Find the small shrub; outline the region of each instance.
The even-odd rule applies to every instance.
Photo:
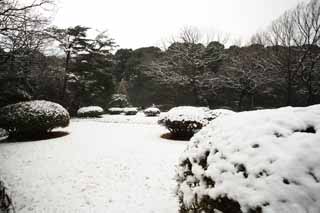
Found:
[[[124,109],[123,108],[113,107],[108,109],[109,114],[113,115],[117,115],[123,113]]]
[[[158,108],[154,107],[150,107],[144,110],[144,113],[147,117],[148,116],[152,117],[150,116],[156,116],[160,115],[160,110]]]
[[[6,188],[3,182],[4,181],[0,181],[0,212],[3,213],[14,213],[15,211],[12,201],[6,190]]]
[[[279,109],[254,111],[237,113],[231,116],[226,116],[213,121],[193,137],[179,160],[176,179],[178,185],[177,190],[181,213],[194,212],[251,213],[277,212],[281,213],[304,212],[320,212],[320,193],[319,189],[320,179],[320,148],[319,144],[320,132],[320,104],[311,107],[301,108],[288,107]]]
[[[80,117],[99,117],[103,114],[104,110],[101,107],[97,106],[90,106],[88,107],[84,107],[80,108],[77,112],[77,116]]]
[[[3,129],[0,128],[0,138],[7,136],[7,132]]]
[[[10,105],[0,108],[0,128],[4,129],[8,132],[10,136],[15,135],[22,135],[39,134],[48,132],[55,128],[60,127],[65,127],[69,125],[70,117],[68,111],[59,104],[47,101],[42,101],[39,100],[35,101],[22,102]]]
[[[128,107],[130,104],[128,100],[126,95],[122,94],[114,94],[113,96],[112,94],[111,100],[108,104],[109,107],[112,108],[121,108]]]
[[[190,138],[204,126],[209,122],[207,118],[209,117],[208,108],[197,107],[185,106],[177,107],[173,108],[166,113],[165,113],[159,118],[158,123],[166,127],[170,131],[174,138],[183,139]]]
[[[131,108],[124,108],[123,110],[125,115],[136,115],[138,113],[138,109],[134,107],[129,107]]]

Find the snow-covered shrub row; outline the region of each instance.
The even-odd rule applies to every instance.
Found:
[[[108,105],[110,108],[113,107],[121,108],[128,107],[130,105],[126,95],[122,94],[114,94],[113,96],[112,94],[111,100]]]
[[[160,114],[160,110],[158,108],[154,107],[150,107],[144,110],[144,114],[147,116],[158,116]]]
[[[127,107],[129,108],[124,108],[123,111],[125,115],[136,115],[138,113],[138,109],[134,107]]]
[[[212,120],[217,116],[207,108],[203,107],[182,106],[173,108],[166,113],[160,116],[158,123],[165,126],[171,133],[174,137],[179,138],[190,138],[204,126],[208,124],[210,120]]]
[[[64,127],[68,126],[70,118],[68,111],[59,104],[47,101],[36,100],[36,101],[21,102],[16,104],[9,105],[1,108],[0,111],[0,128],[4,129],[11,135],[20,135],[31,134],[44,133],[49,131],[57,127]]]
[[[89,107],[84,107],[80,108],[77,112],[77,116],[80,117],[98,117],[102,114],[103,114],[104,111],[101,107],[97,106],[87,106]]]
[[[237,113],[231,116],[223,116],[216,119],[194,136],[181,157],[177,170],[178,194],[181,206],[181,212],[212,212],[235,213],[320,213],[320,104],[311,107],[301,108],[295,108],[289,107],[270,110],[263,110]]]
[[[109,114],[115,115],[120,114],[123,112],[123,108],[113,107],[108,109]]]

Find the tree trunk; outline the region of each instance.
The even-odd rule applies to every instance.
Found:
[[[66,55],[65,66],[65,72],[63,82],[61,93],[60,97],[61,101],[64,101],[65,96],[66,92],[68,79],[69,65],[70,57],[71,53],[69,50]]]
[[[196,82],[196,80],[192,78],[191,81],[192,92],[194,97],[194,102],[195,100],[194,105],[198,106],[199,104],[200,106],[200,101],[198,95],[197,87]]]
[[[291,105],[292,101],[292,85],[291,80],[288,80],[287,85],[287,101],[286,105],[289,106]]]
[[[242,105],[243,99],[245,95],[244,91],[241,91],[239,98],[238,107],[238,111],[241,111],[242,109]]]
[[[289,106],[291,106],[292,102],[292,86],[293,76],[292,76],[293,74],[291,68],[291,50],[290,46],[288,51],[287,66],[287,101],[286,105]]]
[[[314,97],[312,83],[312,79],[313,81],[312,77],[312,73],[310,70],[309,74],[308,83],[308,89],[307,87],[308,91],[308,96],[307,105],[310,105],[314,104]]]
[[[254,94],[249,95],[251,96],[250,99],[250,108],[253,109],[254,107]]]

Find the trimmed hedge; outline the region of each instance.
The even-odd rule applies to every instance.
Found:
[[[138,109],[134,107],[129,107],[131,108],[124,108],[123,110],[125,115],[136,115],[138,113]]]
[[[165,113],[159,118],[158,123],[166,127],[170,132],[174,138],[181,139],[189,139],[196,133],[209,123],[211,121],[222,115],[227,115],[235,113],[235,112],[228,110],[220,109],[210,110],[209,108],[203,107],[182,106],[173,108],[166,113]]]
[[[177,107],[173,108],[166,113],[165,113],[159,118],[158,123],[166,127],[170,132],[174,138],[180,139],[189,139],[204,126],[209,122],[207,118],[209,115],[206,110],[207,108],[187,106]]]
[[[32,134],[45,133],[55,128],[60,127],[65,127],[69,125],[70,117],[68,111],[59,104],[47,101],[39,100],[34,101],[22,102],[10,105],[0,108],[0,128],[4,129],[8,132],[10,136],[15,135],[28,135]]]
[[[108,109],[109,114],[113,115],[117,115],[123,113],[124,109],[123,108],[113,107]]]
[[[150,107],[144,110],[144,114],[149,117],[156,116],[160,115],[160,110],[158,108],[154,107]]]
[[[80,108],[77,112],[77,116],[80,117],[99,117],[103,114],[104,110],[101,107],[97,106],[90,106],[88,107],[84,107]]]

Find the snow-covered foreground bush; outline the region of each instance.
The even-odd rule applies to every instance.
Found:
[[[160,116],[158,123],[165,126],[171,133],[175,138],[190,138],[204,126],[205,126],[212,120],[221,115],[229,114],[225,113],[229,110],[225,110],[226,112],[217,110],[209,110],[208,108],[202,107],[182,106],[173,108],[166,113]]]
[[[181,212],[212,212],[216,209],[224,213],[320,213],[320,104],[311,107],[301,108],[294,108],[290,107],[271,110],[265,110],[237,113],[231,116],[227,116],[216,119],[194,136],[180,159],[177,174],[178,188],[177,192],[180,199]]]
[[[109,114],[115,115],[120,114],[123,112],[123,108],[113,107],[108,109]]]
[[[25,135],[43,133],[47,132],[57,127],[64,127],[68,126],[70,118],[68,111],[59,104],[47,101],[42,101],[39,100],[35,101],[22,102],[6,106],[0,109],[0,127],[6,130],[11,135]]]
[[[87,107],[83,107],[81,108],[77,111],[77,116],[80,117],[99,117],[102,113],[103,115],[104,110],[101,107],[97,106],[91,106]]]
[[[138,109],[134,107],[130,107],[128,108],[124,108],[123,111],[125,115],[136,115],[138,113]]]
[[[160,115],[160,110],[158,108],[154,107],[150,107],[144,110],[144,114],[147,116],[156,116]]]

